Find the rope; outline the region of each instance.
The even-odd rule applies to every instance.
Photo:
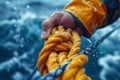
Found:
[[[88,77],[85,73],[85,69],[82,67],[87,63],[88,59],[87,55],[83,54],[77,55],[80,50],[80,45],[81,43],[79,35],[77,32],[73,31],[72,30],[68,28],[69,29],[65,29],[61,26],[57,27],[56,27],[52,30],[51,34],[48,39],[45,43],[43,48],[40,53],[38,58],[38,62],[37,64],[41,74],[44,75],[45,75],[51,72],[58,67],[61,66],[67,61],[72,59],[72,60],[67,66],[65,69],[62,74],[57,77],[56,80],[91,80],[90,77]]]

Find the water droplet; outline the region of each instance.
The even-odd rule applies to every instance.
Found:
[[[86,38],[90,45],[91,44],[92,44],[91,40]]]
[[[14,56],[18,56],[20,54],[16,51],[12,54],[14,54]]]
[[[60,34],[60,32],[58,31],[56,31],[55,34]]]
[[[28,4],[27,6],[28,10],[30,7]]]
[[[98,11],[97,10],[96,6],[95,8],[94,6],[94,12]]]
[[[14,37],[14,39],[16,39],[17,40],[20,36],[20,34],[16,34]]]
[[[55,10],[56,11],[58,11],[57,7]]]
[[[11,3],[8,1],[6,1],[6,4],[9,5]]]
[[[14,10],[17,10],[17,7],[13,7]]]
[[[21,43],[25,42],[24,41],[24,38],[22,38],[18,41]]]
[[[95,55],[92,56],[95,57]]]

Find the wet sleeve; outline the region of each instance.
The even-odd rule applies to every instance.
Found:
[[[96,30],[97,29],[112,23],[116,20],[118,19],[119,15],[119,2],[120,0],[73,0],[63,9],[67,12],[70,13],[78,24],[82,29],[84,32],[85,33],[84,36],[89,37],[93,34]]]

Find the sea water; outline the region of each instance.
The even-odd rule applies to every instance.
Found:
[[[36,63],[39,52],[42,49],[44,42],[40,37],[41,33],[41,25],[42,21],[49,17],[54,11],[58,11],[63,10],[64,6],[70,1],[68,0],[54,0],[56,1],[50,0],[0,0],[0,80],[25,80],[27,77],[32,71]],[[87,74],[88,75],[94,80],[120,80],[120,34],[120,30],[118,30],[115,32],[107,39],[95,50],[89,56],[89,61],[87,65],[85,66]],[[93,42],[101,37],[106,33],[113,29],[115,27],[116,27],[120,26],[120,20],[116,21],[114,25],[110,25],[104,28],[97,30],[93,35],[90,40],[84,37],[82,37],[82,41],[81,48],[83,49],[89,45]],[[32,80],[37,80],[40,78],[40,74],[38,70],[37,71],[33,76]]]

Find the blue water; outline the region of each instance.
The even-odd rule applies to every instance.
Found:
[[[29,74],[30,73],[31,73],[35,64],[37,60],[38,54],[41,49],[43,46],[43,41],[40,37],[41,29],[41,25],[42,21],[48,17],[51,13],[55,11],[59,11],[63,9],[65,5],[70,1],[68,0],[63,0],[65,1],[59,0],[54,1],[52,0],[0,0],[0,80],[25,80]],[[91,80],[120,80],[120,34],[120,30],[118,30],[115,32],[107,39],[95,50],[93,52],[89,57],[89,61],[87,65],[85,66],[87,74],[93,79]],[[93,36],[91,37],[91,41],[83,37],[82,38],[82,49],[101,37],[106,33],[113,29],[115,27],[116,27],[120,26],[120,19],[113,24],[115,25],[110,25],[106,27],[95,32]],[[32,79],[33,80],[37,80],[41,77],[38,70],[34,75]]]

